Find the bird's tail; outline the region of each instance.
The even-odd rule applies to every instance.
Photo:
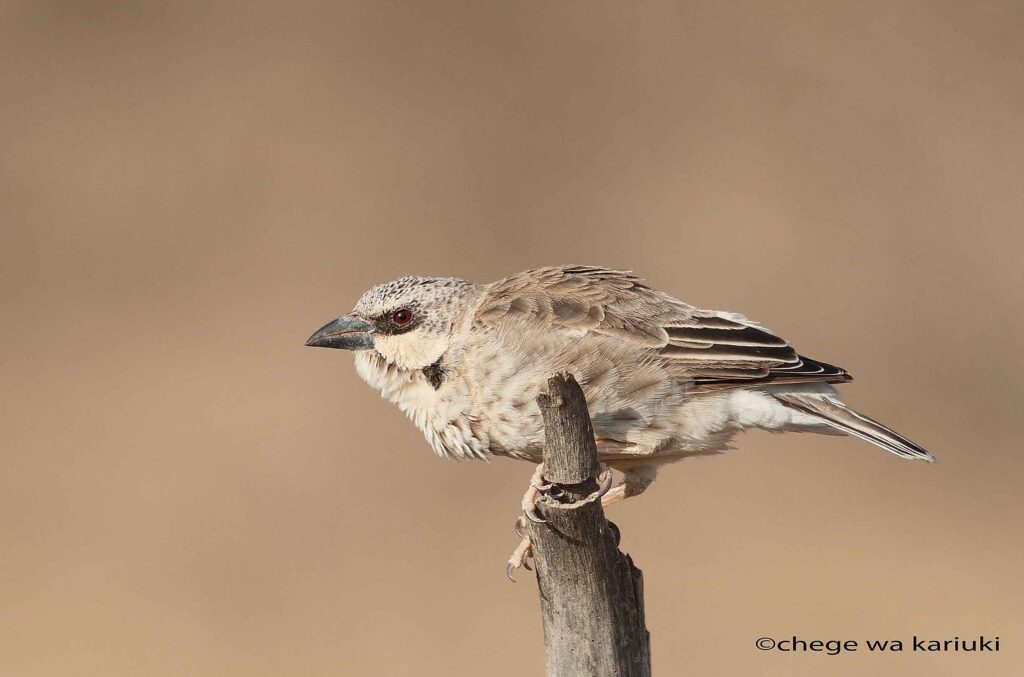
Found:
[[[833,428],[865,440],[901,457],[911,459],[920,459],[933,463],[936,459],[932,454],[920,446],[880,423],[851,409],[835,397],[827,394],[795,393],[771,393],[779,400],[788,406],[820,420]]]

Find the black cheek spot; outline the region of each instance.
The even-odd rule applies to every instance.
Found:
[[[422,369],[423,374],[427,379],[428,383],[436,390],[440,387],[444,380],[446,375],[445,371],[441,366],[441,357],[436,362]]]

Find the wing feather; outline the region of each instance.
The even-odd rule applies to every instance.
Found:
[[[764,384],[816,381],[837,382],[852,380],[843,369],[799,355],[785,340],[738,314],[697,309],[650,287],[632,273],[591,266],[564,266],[529,270],[490,284],[475,315],[475,324],[485,330],[503,328],[513,331],[523,325],[556,330],[612,336],[654,353],[668,372],[693,384],[693,391],[699,392]]]

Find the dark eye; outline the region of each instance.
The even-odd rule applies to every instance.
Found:
[[[413,313],[407,309],[402,309],[395,312],[391,315],[391,320],[395,325],[402,326],[409,324],[413,318]]]

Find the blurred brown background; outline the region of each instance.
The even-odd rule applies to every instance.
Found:
[[[698,305],[742,311],[791,339],[803,353],[843,365],[857,377],[845,397],[938,453],[937,466],[905,462],[853,439],[747,434],[732,455],[672,466],[647,495],[612,512],[645,575],[655,672],[661,675],[1017,675],[1024,657],[1021,414],[1024,171],[1024,11],[1019,3],[622,3],[530,2],[192,3],[36,2],[0,4],[0,315],[3,319],[0,406],[0,675],[528,675],[542,672],[543,652],[535,584],[527,572],[512,586],[502,572],[529,466],[509,461],[455,464],[436,459],[412,424],[358,380],[346,354],[302,347],[310,332],[345,310],[371,285],[404,274],[444,274],[485,282],[538,264],[595,263],[636,270],[656,286]],[[756,637],[906,638],[1000,635],[1002,652],[982,655],[779,654],[756,651]]]

